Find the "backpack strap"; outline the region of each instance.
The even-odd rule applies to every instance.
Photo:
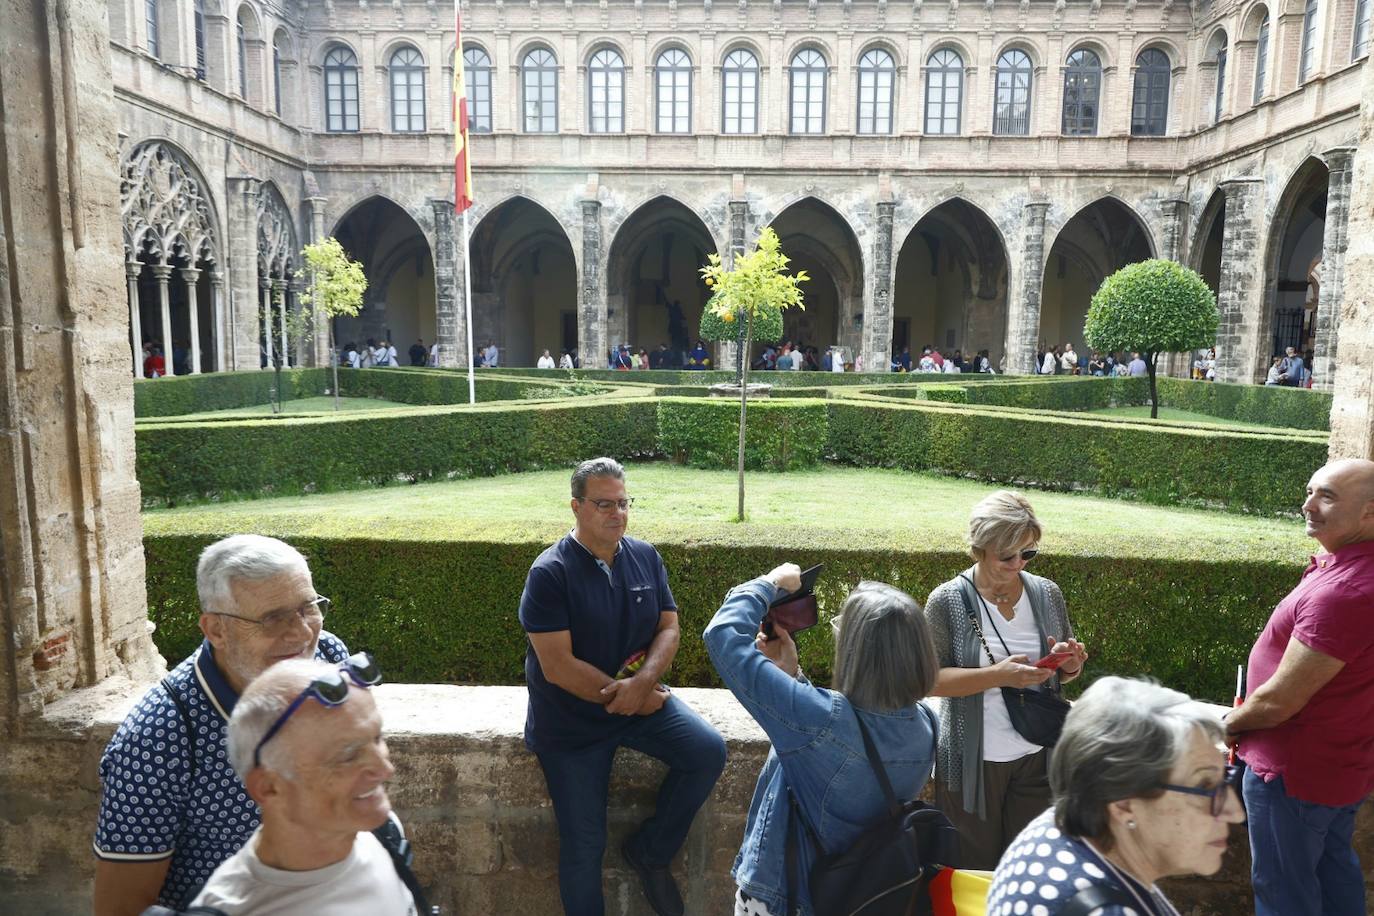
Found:
[[[417,912],[421,916],[429,916],[438,909],[432,910],[418,881],[411,868],[413,860],[413,850],[410,843],[404,836],[397,821],[389,816],[386,821],[372,832],[389,854],[399,877],[411,893]]]
[[[896,817],[901,813],[901,804],[896,796],[880,757],[868,731],[861,718],[858,714],[858,709],[850,705],[854,714],[869,762],[875,774],[886,801],[889,816]]]
[[[1111,905],[1124,906],[1139,906],[1136,901],[1114,885],[1093,885],[1080,891],[1056,911],[1057,916],[1088,916],[1095,910]]]

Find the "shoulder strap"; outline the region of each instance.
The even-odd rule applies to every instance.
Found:
[[[901,805],[896,797],[885,768],[867,729],[858,713],[858,709],[850,704],[862,739],[869,762],[877,778],[887,804],[889,816],[896,817],[901,813]]]
[[[195,736],[190,715],[185,703],[171,685],[167,677],[160,682],[165,692],[176,706],[185,731],[187,740],[186,751],[188,770],[193,782],[198,774],[198,762],[195,747]]]
[[[1138,906],[1137,902],[1114,885],[1093,885],[1080,891],[1056,911],[1056,916],[1088,916],[1095,910],[1111,905],[1124,906]]]
[[[411,893],[417,914],[421,916],[431,916],[432,912],[422,888],[410,867],[413,861],[413,850],[410,843],[404,836],[395,820],[390,817],[372,832],[389,854],[399,877]]]
[[[990,664],[997,664],[993,656],[985,637],[977,615],[968,599],[967,594],[961,586],[958,590],[965,610],[984,649],[988,656]],[[978,597],[982,600],[973,583],[968,577],[960,574],[959,578],[968,583]],[[1000,640],[1000,631],[998,635]]]

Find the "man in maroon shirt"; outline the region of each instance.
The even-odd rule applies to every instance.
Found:
[[[1362,916],[1366,913],[1364,877],[1351,843],[1357,809],[1374,787],[1374,586],[1374,462],[1359,458],[1331,462],[1311,476],[1302,508],[1308,535],[1317,540],[1323,551],[1313,557],[1296,588],[1280,602],[1249,654],[1249,690],[1244,704],[1228,716],[1227,726],[1249,768],[1244,779],[1257,916]]]

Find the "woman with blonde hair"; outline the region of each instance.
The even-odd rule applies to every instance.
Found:
[[[1027,823],[1049,806],[1048,751],[1056,736],[1034,728],[1026,715],[1026,702],[1045,698],[1018,692],[1038,688],[1052,690],[1080,675],[1088,653],[1073,636],[1062,592],[1053,581],[1026,572],[1026,565],[1037,555],[1043,530],[1029,503],[1020,493],[995,491],[972,508],[966,542],[975,565],[934,589],[924,606],[940,666],[932,696],[940,697],[940,728],[936,775],[936,803],[960,832],[961,868],[994,869],[1005,848]]]

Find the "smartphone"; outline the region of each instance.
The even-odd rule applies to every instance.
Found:
[[[774,622],[780,624],[792,635],[816,625],[818,621],[818,608],[814,592],[814,585],[823,567],[822,563],[801,572],[801,587],[795,592],[788,593],[774,600],[762,623],[762,628],[767,639],[775,639]]]
[[[1074,657],[1074,652],[1067,652],[1050,654],[1043,657],[1034,663],[1034,667],[1048,669],[1052,671],[1057,669],[1063,664]]]

